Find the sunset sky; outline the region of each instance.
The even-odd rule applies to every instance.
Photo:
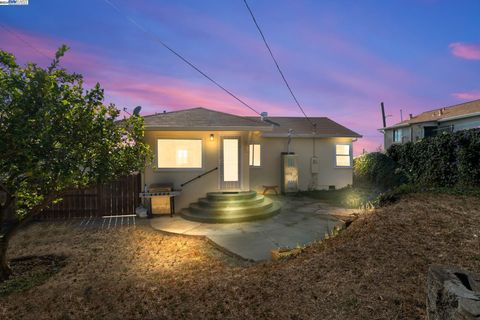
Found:
[[[178,51],[220,83],[260,111],[266,111],[271,115],[301,116],[279,75],[242,0],[207,1],[111,0],[125,15],[116,11],[103,0],[68,1],[52,0],[30,0],[29,6],[0,6],[0,48],[15,54],[21,62],[34,61],[43,66],[48,64],[56,49],[64,43],[71,47],[62,64],[69,70],[82,73],[89,87],[98,81],[105,88],[107,101],[132,110],[136,105],[142,105],[144,114],[200,106],[243,115],[254,115],[251,111],[213,85],[125,18],[128,14],[141,26]],[[250,5],[295,93],[309,116],[326,116],[365,136],[354,145],[356,155],[364,149],[372,151],[382,144],[382,135],[376,130],[382,126],[379,104],[384,100],[388,116],[387,125],[400,121],[400,108],[406,116],[424,111],[480,98],[480,1],[444,0],[353,1],[249,0]]]

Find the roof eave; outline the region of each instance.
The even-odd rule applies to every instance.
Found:
[[[306,134],[308,133],[298,134],[295,133],[290,136],[293,138],[361,138],[362,136],[363,135],[355,134],[348,134],[350,135],[342,134]],[[286,133],[265,133],[261,136],[267,138],[288,138],[290,134]]]
[[[461,115],[449,117],[443,118],[438,120],[438,122],[443,122],[455,120],[460,119],[468,118],[473,117],[480,116],[480,112],[476,112],[472,113]]]
[[[197,127],[193,126],[187,127],[162,126],[145,125],[144,131],[271,131],[274,129],[270,126],[203,126]]]

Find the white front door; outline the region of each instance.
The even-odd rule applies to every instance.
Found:
[[[220,160],[220,190],[241,190],[241,160],[241,144],[240,137],[221,137]]]

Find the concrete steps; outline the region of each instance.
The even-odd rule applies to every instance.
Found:
[[[181,216],[186,219],[200,222],[213,223],[229,223],[250,221],[264,219],[272,216],[276,214],[280,211],[280,205],[277,203],[261,195],[257,195],[256,191],[250,191],[246,192],[241,192],[207,193],[207,198],[202,198],[196,203],[192,203],[188,208],[182,209]]]

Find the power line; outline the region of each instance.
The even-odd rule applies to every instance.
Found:
[[[315,129],[315,125],[309,118],[306,114],[304,110],[292,90],[277,61],[259,25],[251,9],[246,0],[244,0],[245,5],[249,12],[262,38],[264,43],[269,51],[270,55],[274,62],[278,71],[280,74],[284,82],[295,102],[305,117],[311,124]]]
[[[223,86],[208,75],[179,53],[162,41],[159,37],[145,29],[144,27],[139,24],[132,18],[126,14],[125,14],[114,4],[109,0],[103,0],[108,4],[120,14],[124,16],[125,18],[153,40],[157,42],[167,49],[172,53],[183,61],[199,73],[204,77],[213,83],[218,87],[249,109],[259,115],[261,114],[248,104]]]
[[[1,27],[9,33],[18,39],[23,42],[34,50],[38,53],[44,57],[48,58],[46,59],[51,59],[51,58],[34,46],[32,44],[22,37],[17,33],[12,30],[11,30],[4,25],[0,23],[0,27]]]

